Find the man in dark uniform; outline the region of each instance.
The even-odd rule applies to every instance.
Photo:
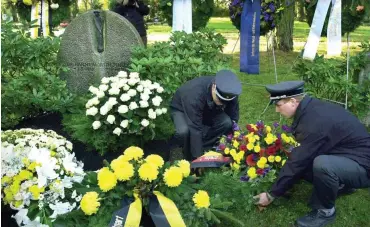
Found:
[[[177,144],[183,147],[183,152],[186,159],[190,161],[202,155],[204,150],[212,147],[220,136],[225,134],[231,131],[233,123],[238,121],[239,117],[239,108],[238,97],[241,93],[242,89],[240,81],[234,73],[228,70],[221,70],[214,76],[202,76],[189,81],[180,87],[175,94],[170,105],[171,117],[175,125],[176,131],[174,137]]]
[[[258,205],[267,206],[276,198],[281,196],[301,178],[307,179],[314,184],[310,204],[313,210],[307,215],[296,220],[299,227],[322,227],[335,220],[335,201],[338,195],[353,188],[365,188],[370,187],[370,136],[365,127],[356,117],[339,105],[325,102],[304,95],[303,87],[304,81],[289,81],[265,87],[271,95],[270,99],[276,106],[276,111],[288,118],[293,118],[292,126],[293,134],[300,145],[293,149],[289,158],[280,173],[270,192],[265,192],[255,196]]]

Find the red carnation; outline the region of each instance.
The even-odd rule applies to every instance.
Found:
[[[266,156],[265,155],[266,149],[262,148],[261,149],[259,153],[260,157]]]
[[[241,144],[243,145],[240,145],[239,149],[242,151],[245,151],[247,148],[245,144]]]
[[[257,175],[263,175],[264,173],[264,169],[257,169],[256,171]]]
[[[275,146],[270,146],[269,148],[268,146],[266,153],[268,156],[273,155],[277,154],[276,153],[276,149]]]
[[[254,130],[250,124],[249,123],[246,127],[249,132],[255,132],[255,128]]]
[[[253,156],[253,154],[251,154],[247,156],[246,161],[247,166],[255,166],[256,164],[256,162],[252,159],[254,159]]]

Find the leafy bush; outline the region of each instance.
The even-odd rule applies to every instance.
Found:
[[[2,66],[1,72],[2,76],[1,80],[2,90],[1,96],[2,100],[2,110],[1,114],[2,118],[2,128],[10,128],[16,125],[22,118],[26,118],[47,111],[64,111],[72,100],[71,94],[67,91],[65,82],[61,80],[56,76],[62,68],[58,66],[56,55],[59,48],[59,38],[44,38],[30,39],[28,33],[26,33],[27,26],[21,25],[17,25],[11,22],[2,23],[3,31],[1,35],[2,46],[1,51],[2,56],[1,60]]]
[[[157,42],[147,48],[139,47],[135,48],[132,53],[129,71],[135,72],[139,72],[141,78],[157,82],[162,85],[165,89],[163,96],[165,101],[169,101],[179,86],[189,80],[202,75],[210,75],[216,73],[219,69],[227,67],[228,59],[222,53],[223,47],[226,43],[226,39],[221,35],[213,32],[212,30],[206,29],[190,34],[183,32],[175,32],[170,36],[170,41],[164,42]]]
[[[201,28],[205,28],[209,20],[213,14],[214,6],[214,0],[201,0],[197,1],[192,1],[192,27],[194,31],[197,31],[201,29]],[[160,0],[160,2],[159,6],[161,10],[169,25],[172,26],[173,10],[173,0]]]
[[[361,46],[364,50],[355,56],[350,57],[349,66],[349,80],[347,81],[346,77],[347,63],[345,59],[325,59],[324,56],[318,56],[312,61],[307,60],[300,58],[298,59],[293,68],[294,72],[306,82],[306,88],[308,93],[318,98],[322,98],[344,103],[346,95],[346,91],[348,88],[348,109],[360,118],[369,112],[370,101],[369,97],[370,89],[370,83],[365,81],[362,85],[358,84],[360,71],[370,62],[369,58],[367,56],[370,50],[370,43],[362,43]]]

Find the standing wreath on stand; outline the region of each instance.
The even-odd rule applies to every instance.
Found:
[[[276,1],[270,0],[261,0],[261,4],[260,27],[260,35],[265,35],[276,27],[276,22],[278,15],[283,8],[279,7]],[[233,25],[239,30],[240,30],[241,24],[241,17],[245,0],[231,0],[229,7],[230,18],[232,22]]]

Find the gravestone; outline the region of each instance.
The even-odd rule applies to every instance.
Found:
[[[58,58],[62,65],[68,67],[69,71],[61,73],[61,78],[67,80],[67,86],[73,93],[80,94],[87,93],[89,85],[96,85],[100,83],[101,78],[106,77],[115,76],[119,71],[127,68],[130,63],[131,49],[136,46],[143,46],[140,36],[135,28],[128,20],[116,13],[109,11],[93,10],[85,13],[79,16],[72,21],[63,33]]]
[[[359,84],[360,86],[366,82],[366,83],[370,83],[370,64],[367,64],[364,69],[362,69],[359,75]],[[364,119],[363,121],[366,126],[370,127],[370,105],[369,107],[369,111],[367,115]],[[370,53],[367,54],[369,55],[367,55],[370,61]]]

